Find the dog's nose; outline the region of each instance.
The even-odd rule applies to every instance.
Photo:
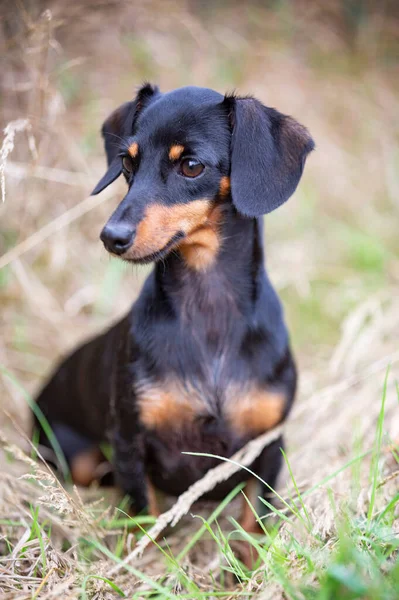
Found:
[[[112,224],[108,223],[103,229],[100,235],[101,240],[108,251],[118,255],[121,255],[129,249],[133,242],[135,231],[130,227],[120,224]]]

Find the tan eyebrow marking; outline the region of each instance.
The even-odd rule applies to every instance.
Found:
[[[230,190],[230,178],[227,176],[223,176],[220,181],[219,188],[219,195],[223,197],[227,196]]]
[[[139,148],[137,142],[134,142],[129,146],[128,151],[131,157],[133,158],[137,157]]]
[[[175,144],[170,147],[169,154],[169,159],[172,161],[178,160],[181,156],[184,151],[184,146],[183,146],[179,144]]]

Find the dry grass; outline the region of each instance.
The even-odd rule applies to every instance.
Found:
[[[290,464],[301,491],[308,490],[338,470],[354,456],[373,447],[386,367],[391,365],[386,398],[384,445],[399,437],[399,425],[395,379],[398,373],[399,275],[397,220],[399,205],[399,138],[398,13],[389,3],[364,13],[344,11],[340,2],[275,3],[273,11],[257,4],[177,2],[20,2],[0,8],[5,11],[0,40],[2,128],[13,122],[26,122],[30,128],[5,137],[5,201],[0,204],[0,295],[1,299],[0,376],[2,446],[17,443],[5,452],[0,487],[0,589],[5,598],[117,598],[119,595],[104,579],[85,578],[86,574],[107,578],[117,559],[131,553],[138,534],[121,522],[121,515],[105,509],[112,500],[97,504],[99,492],[64,491],[49,473],[41,473],[17,448],[29,449],[22,433],[28,426],[27,402],[22,388],[33,394],[57,357],[125,311],[140,290],[146,269],[131,270],[107,258],[98,240],[99,230],[120,199],[121,185],[95,199],[87,197],[105,165],[98,128],[116,104],[132,97],[134,87],[146,78],[157,82],[164,91],[180,85],[194,84],[255,94],[268,104],[293,115],[310,128],[318,147],[310,159],[301,185],[293,200],[267,219],[268,269],[283,299],[301,374],[300,396],[287,428]],[[130,572],[121,568],[112,580],[127,596],[144,597],[152,585],[177,591],[189,589],[190,580],[201,590],[187,592],[194,598],[222,587],[221,566],[226,557],[208,535],[181,557],[181,570],[172,568],[155,545],[149,546]],[[356,519],[367,515],[374,487],[369,479],[370,454],[306,497],[306,508],[312,523],[312,536],[319,535],[324,547],[334,549],[340,539],[334,503],[348,502]],[[259,571],[235,588],[260,598],[309,597],[282,592],[275,574],[267,572],[268,586]],[[381,457],[376,513],[392,499],[398,480],[390,452]],[[200,526],[189,516],[166,539],[176,557]],[[305,567],[294,550],[286,560],[292,582],[301,577]],[[306,528],[294,529],[296,538],[311,549],[316,544]],[[287,470],[280,482],[285,499],[292,484]],[[281,545],[290,535],[293,524],[285,523],[279,533]],[[116,528],[108,527],[110,519],[118,520]],[[226,514],[235,514],[234,501]],[[31,480],[18,478],[28,471]]]

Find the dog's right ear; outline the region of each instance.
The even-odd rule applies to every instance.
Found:
[[[111,113],[102,126],[102,132],[107,160],[108,170],[98,183],[94,189],[92,195],[98,194],[120,176],[122,172],[122,162],[119,155],[120,149],[120,143],[124,136],[132,135],[135,120],[141,111],[155,95],[159,95],[159,88],[147,83],[140,88],[135,99],[129,102],[123,104]]]

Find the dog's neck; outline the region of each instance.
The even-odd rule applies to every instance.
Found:
[[[257,344],[267,344],[271,351],[281,357],[287,347],[287,339],[280,302],[268,279],[264,265],[263,236],[262,220],[245,218],[238,214],[231,205],[217,229],[220,243],[214,262],[203,270],[198,270],[189,265],[180,252],[171,252],[165,261],[157,263],[141,297],[138,309],[135,313],[137,319],[153,324],[154,339],[147,334],[144,341],[154,364],[162,369],[165,365],[165,347],[168,353],[166,364],[170,372],[179,371],[184,362],[184,372],[203,381],[220,382],[222,377],[235,378],[234,370],[240,362],[236,363],[232,358],[240,356],[246,365],[243,353],[256,352]]]
[[[179,251],[171,253],[166,260],[156,265],[155,272],[157,287],[171,306],[178,312],[182,309],[211,314],[234,307],[241,314],[252,311],[257,298],[259,282],[265,277],[262,222],[256,219],[249,219],[242,216],[230,205],[224,205],[219,213],[220,218],[218,223],[210,223],[210,227],[196,232],[191,237],[191,246],[188,242]]]

